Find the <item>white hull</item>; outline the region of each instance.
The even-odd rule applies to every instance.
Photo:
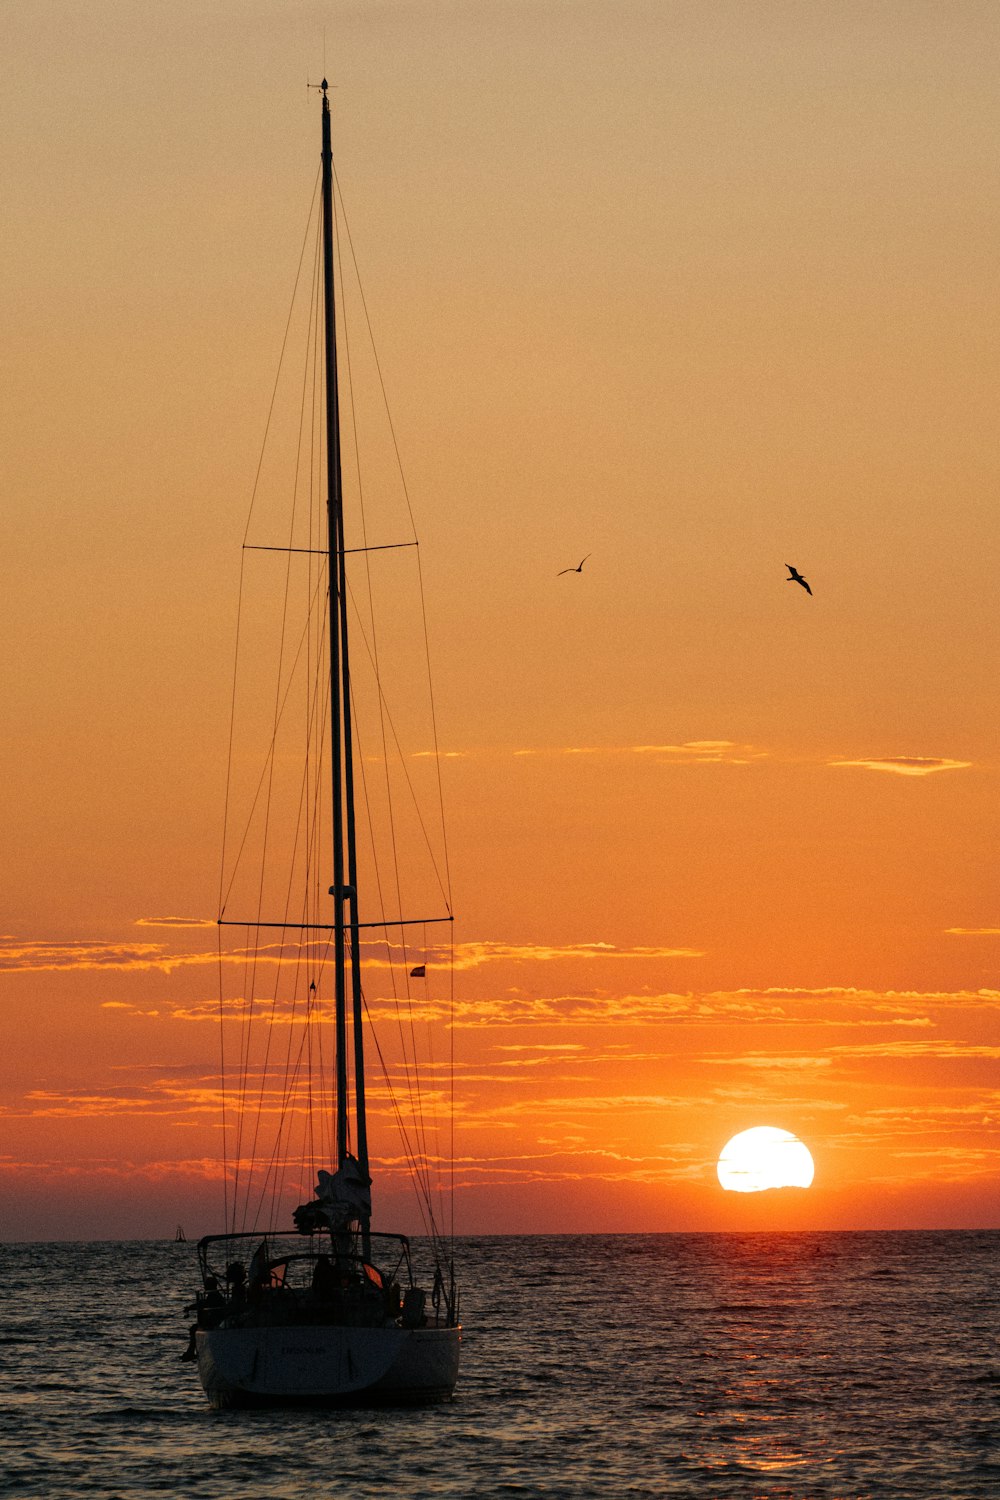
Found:
[[[328,1326],[197,1330],[196,1341],[199,1376],[213,1408],[285,1404],[343,1404],[373,1402],[410,1402],[436,1400],[451,1395],[457,1380],[461,1329],[431,1327],[413,1329]]]

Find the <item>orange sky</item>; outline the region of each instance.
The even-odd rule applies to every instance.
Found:
[[[0,945],[0,1239],[207,1233],[219,1223],[215,928],[177,927],[164,917],[215,918],[238,550],[314,174],[324,26],[338,161],[419,531],[432,639],[456,911],[458,1226],[468,1231],[1000,1225],[997,1160],[1000,1035],[996,692],[997,640],[996,260],[999,13],[993,3],[675,3],[671,0],[306,3],[56,3],[5,18],[4,455],[4,912]],[[808,1193],[721,1194],[713,1165],[728,1136],[760,1123],[795,1131],[817,1161]],[[390,1169],[375,1206],[410,1213]],[[376,1098],[373,1150],[394,1150]],[[783,581],[789,561],[811,581],[813,598]]]

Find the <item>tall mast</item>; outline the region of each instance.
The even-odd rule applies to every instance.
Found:
[[[326,397],[327,503],[330,604],[329,608],[333,851],[334,943],[336,1047],[336,1126],[338,1170],[343,1166],[347,1156],[347,1072],[345,928],[343,741],[342,709],[341,612],[340,608],[343,511],[334,289],[333,210],[331,124],[326,79],[322,83],[322,204]]]
[[[336,1080],[338,1168],[343,1167],[347,1154],[347,988],[346,935],[350,932],[350,965],[355,1087],[356,1156],[363,1174],[368,1177],[368,1160],[364,1078],[363,1029],[363,1000],[361,988],[352,729],[342,474],[341,463],[334,284],[333,185],[330,109],[325,79],[322,85],[322,183],[328,509],[328,536],[330,595],[331,732],[332,743],[336,1004]],[[368,1220],[361,1224],[368,1254]]]

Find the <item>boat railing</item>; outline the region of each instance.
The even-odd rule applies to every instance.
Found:
[[[396,1318],[415,1285],[407,1237],[381,1232],[369,1237],[381,1263],[375,1265],[367,1245],[362,1248],[360,1236],[321,1233],[305,1236],[292,1230],[267,1233],[238,1232],[204,1237],[197,1245],[203,1286],[195,1305],[202,1320],[219,1320],[264,1313],[292,1303],[310,1308],[336,1305],[345,1315],[380,1311]]]
[[[324,1230],[305,1235],[298,1231],[265,1231],[240,1231],[203,1237],[198,1243],[197,1251],[203,1278],[207,1275],[220,1276],[220,1259],[230,1260],[230,1250],[242,1250],[242,1260],[249,1262],[258,1252],[269,1259],[284,1260],[289,1259],[314,1260],[323,1255],[332,1255],[341,1260],[361,1261],[360,1234],[348,1234],[346,1247],[341,1236]],[[410,1241],[405,1235],[372,1231],[368,1239],[399,1246],[399,1264],[410,1268]]]
[[[406,1327],[455,1326],[459,1319],[453,1276],[447,1279],[438,1263],[429,1292],[416,1285],[408,1236],[379,1231],[367,1237],[378,1252],[379,1265],[363,1252],[361,1234],[318,1231],[306,1236],[297,1231],[237,1232],[202,1237],[197,1246],[203,1287],[191,1309],[197,1313],[200,1326],[217,1326],[222,1322],[266,1322],[294,1308],[315,1317],[324,1310],[337,1320],[367,1322],[385,1317]]]

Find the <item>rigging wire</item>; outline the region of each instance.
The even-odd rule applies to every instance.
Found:
[[[424,580],[418,544],[416,557],[433,749],[433,757],[436,775],[442,856],[444,865],[443,894],[449,914],[453,911],[449,848],[445,814],[442,763],[433,680]],[[339,178],[334,164],[333,173],[335,200],[341,205],[337,223],[342,219],[379,384],[385,413],[414,541],[418,541],[410,496],[376,343]],[[450,989],[452,1004],[450,1061],[452,1126],[454,1131],[454,933],[451,934]],[[452,1153],[451,1206],[452,1234],[454,1238],[454,1158]],[[411,786],[426,843],[430,847],[422,816]],[[375,673],[382,702],[381,680],[376,661]],[[436,876],[438,866],[432,855]],[[369,570],[369,596],[371,591]]]
[[[322,172],[317,171],[306,221],[306,227],[301,248],[271,395],[245,524],[243,542],[246,543],[256,502],[284,360],[298,292],[299,282]],[[233,739],[235,724],[235,709],[240,639],[240,626],[243,617],[242,606],[245,565],[245,554],[241,549],[241,554],[237,608],[237,624],[233,663],[229,740],[229,749],[225,790],[220,875],[219,916],[224,912],[222,893],[225,875],[226,841],[233,758]]]
[[[446,881],[442,879],[433,844],[429,836],[418,796],[406,762],[406,756],[383,688],[382,677],[377,669],[365,629],[365,622],[348,583],[348,591],[359,633],[372,667],[376,687],[386,722],[389,727],[398,760],[398,766],[409,791],[413,809],[423,836],[425,849],[429,858],[446,911],[452,916],[450,895]]]
[[[286,645],[292,595],[293,557],[290,550],[286,559],[276,673],[272,744],[276,742],[284,704],[291,689],[294,673],[289,673],[284,694],[282,690]],[[291,503],[288,521],[288,545],[290,549],[295,538],[305,424],[310,373],[316,355],[311,338],[307,340],[300,389],[298,431],[291,487]],[[280,967],[276,974],[269,1020],[265,1033],[265,1048],[260,1070],[258,1101],[250,1150],[250,1161],[255,1164],[267,1085],[273,1027],[281,978]],[[268,842],[270,837],[272,800],[274,791],[275,756],[269,758],[268,786],[265,800],[263,844],[257,915],[258,922],[263,914],[264,891]],[[302,790],[300,786],[300,815],[295,824],[295,833],[289,861],[289,871],[285,899],[285,915],[287,919],[301,823],[301,806]],[[318,220],[314,256],[313,297],[317,296],[315,267],[318,263]],[[245,1215],[249,1213],[249,1202],[253,1168],[247,1182]],[[302,779],[308,777],[308,761]],[[296,662],[301,652],[301,644],[295,655]]]
[[[422,1107],[418,1082],[416,1078],[418,1063],[415,1047],[412,1062],[407,1050],[396,972],[396,964],[392,955],[392,943],[387,934],[384,940],[387,957],[387,964],[411,1114],[418,1124],[422,1124]],[[371,798],[369,792],[364,755],[359,755],[361,790],[365,808],[372,856],[373,872],[380,914],[384,924],[386,913],[381,870],[378,859]],[[405,940],[401,939],[403,973],[407,968],[407,956]],[[369,1026],[378,1046],[374,1022],[366,1003],[366,1013],[369,1018]],[[395,1106],[395,1093],[390,1078],[386,1073],[386,1083]]]
[[[379,382],[387,422],[393,445],[397,468],[410,522],[413,540],[418,541],[408,487],[371,321],[339,180],[334,164],[333,179],[341,209],[347,241],[354,267],[359,296],[364,313],[370,344]],[[451,888],[441,762],[432,674],[430,668],[430,650],[425,591],[418,544],[417,562],[427,677],[433,733],[434,757],[437,770],[439,809],[443,855],[445,864],[449,911],[451,909]]]
[[[271,1223],[277,1221],[279,1182],[293,1157],[294,1116],[301,1119],[302,1167],[330,1149],[333,1109],[322,1043],[328,1020],[319,988],[330,959],[331,938],[294,943],[283,938],[274,959],[259,935],[275,809],[275,778],[279,735],[302,661],[306,665],[305,759],[284,899],[286,919],[294,905],[295,865],[304,863],[303,918],[321,917],[325,783],[319,769],[329,728],[329,705],[315,687],[325,662],[323,636],[332,582],[313,556],[315,511],[320,511],[323,431],[318,414],[306,427],[305,409],[317,411],[325,377],[319,352],[318,237],[314,261],[310,346],[303,374],[289,541],[294,539],[302,462],[307,452],[309,533],[306,624],[294,651],[290,634],[292,549],[286,567],[270,738],[246,822],[230,867],[231,813],[236,740],[237,679],[243,652],[242,632],[246,578],[246,551],[241,552],[218,907],[221,921],[247,854],[251,832],[256,825],[262,853],[254,923],[249,923],[243,955],[244,981],[234,1126],[228,1104],[222,937],[219,929],[219,996],[225,1212],[235,1230],[242,1202],[244,1226],[250,1220],[251,1196],[255,1196],[254,1230],[271,1187]],[[425,590],[412,508],[337,174],[337,257],[360,518],[367,582],[367,622],[351,589],[347,590],[370,663],[376,690],[396,904],[404,910],[397,824],[389,765],[394,746],[442,898],[451,915],[451,882],[438,729],[432,682]],[[353,372],[349,346],[340,233],[341,221],[353,264],[417,557],[417,571],[441,833],[441,868],[389,706],[380,661]],[[443,1225],[439,1103],[448,1097],[451,1141],[450,1230],[454,1239],[455,1164],[455,945],[452,931],[449,956],[449,1095],[433,1090],[426,1102],[421,1088],[413,1007],[409,1005],[409,1044],[404,1033],[395,965],[402,962],[405,999],[411,1001],[407,942],[385,940],[409,1103],[409,1128],[364,995],[362,1001],[426,1228],[437,1246]],[[315,185],[247,516],[243,546],[247,548],[316,201]],[[354,721],[381,918],[387,919],[371,804],[355,713]],[[287,1024],[283,1079],[276,1092],[267,1084],[272,1070],[272,1033],[280,1021]],[[277,965],[268,1014],[255,998],[259,967],[267,961]],[[277,1105],[278,1121],[267,1156],[262,1149],[265,1112]],[[251,1027],[255,1020],[265,1024],[265,1045],[259,1061],[251,1055]],[[433,1097],[434,1156],[428,1149],[427,1111]],[[293,986],[289,1004],[284,1002],[288,978]],[[348,943],[352,964],[363,961]],[[435,1214],[432,1162],[439,1205]]]
[[[367,587],[370,641],[352,590],[351,599],[370,661],[376,685],[384,778],[384,791],[390,837],[397,909],[403,909],[396,816],[389,767],[389,759],[386,729],[386,703],[380,666],[370,555],[368,548],[368,535],[364,480],[358,432],[357,413],[350,333],[347,311],[348,300],[345,294],[340,228],[342,219],[350,243],[342,196],[338,190],[334,198],[337,256],[337,267],[340,279],[342,312],[341,318],[351,418],[351,426]],[[410,1103],[425,1163],[429,1160],[426,1131],[426,1121],[418,1063],[419,1053],[411,1004],[407,1004],[412,1063],[408,1054],[394,972],[390,967],[393,978],[393,994]],[[411,1000],[409,990],[409,963],[404,940],[402,954],[404,985],[407,1003]],[[368,319],[369,339],[378,365],[371,325]],[[356,279],[360,290],[360,277],[351,244]],[[385,913],[379,878],[379,892],[383,918]],[[358,714],[352,713],[352,722],[358,724]],[[431,847],[425,831],[425,842]],[[407,776],[412,795],[412,783]],[[418,818],[421,811],[417,803]]]
[[[272,728],[266,763],[255,798],[255,806],[266,778],[267,792],[264,799],[260,876],[258,883],[256,922],[248,923],[247,959],[244,966],[244,995],[243,1032],[241,1040],[239,1103],[236,1173],[238,1182],[242,1164],[243,1124],[248,1109],[250,1082],[250,1035],[254,1012],[257,972],[262,952],[258,933],[263,907],[263,895],[267,869],[267,851],[270,828],[270,809],[278,731],[291,692],[296,664],[301,656],[304,638],[309,626],[308,619],[298,646],[284,691],[280,691],[280,678],[276,686],[275,718]],[[265,1076],[261,1073],[259,1115],[262,1105]],[[269,1055],[269,1029],[264,1062],[265,1066]],[[249,1182],[246,1188],[245,1208],[249,1204]],[[284,643],[285,620],[282,616],[282,647]],[[254,935],[252,944],[249,935],[252,927]],[[234,1209],[237,1189],[234,1183]]]
[[[422,1163],[412,1144],[378,1037],[377,1029],[365,996],[364,1008],[387,1090],[404,1153],[414,1183],[418,1188],[417,1203],[426,1232],[432,1239],[437,1240],[438,1232],[433,1210],[433,1203],[426,1179],[426,1163]]]

